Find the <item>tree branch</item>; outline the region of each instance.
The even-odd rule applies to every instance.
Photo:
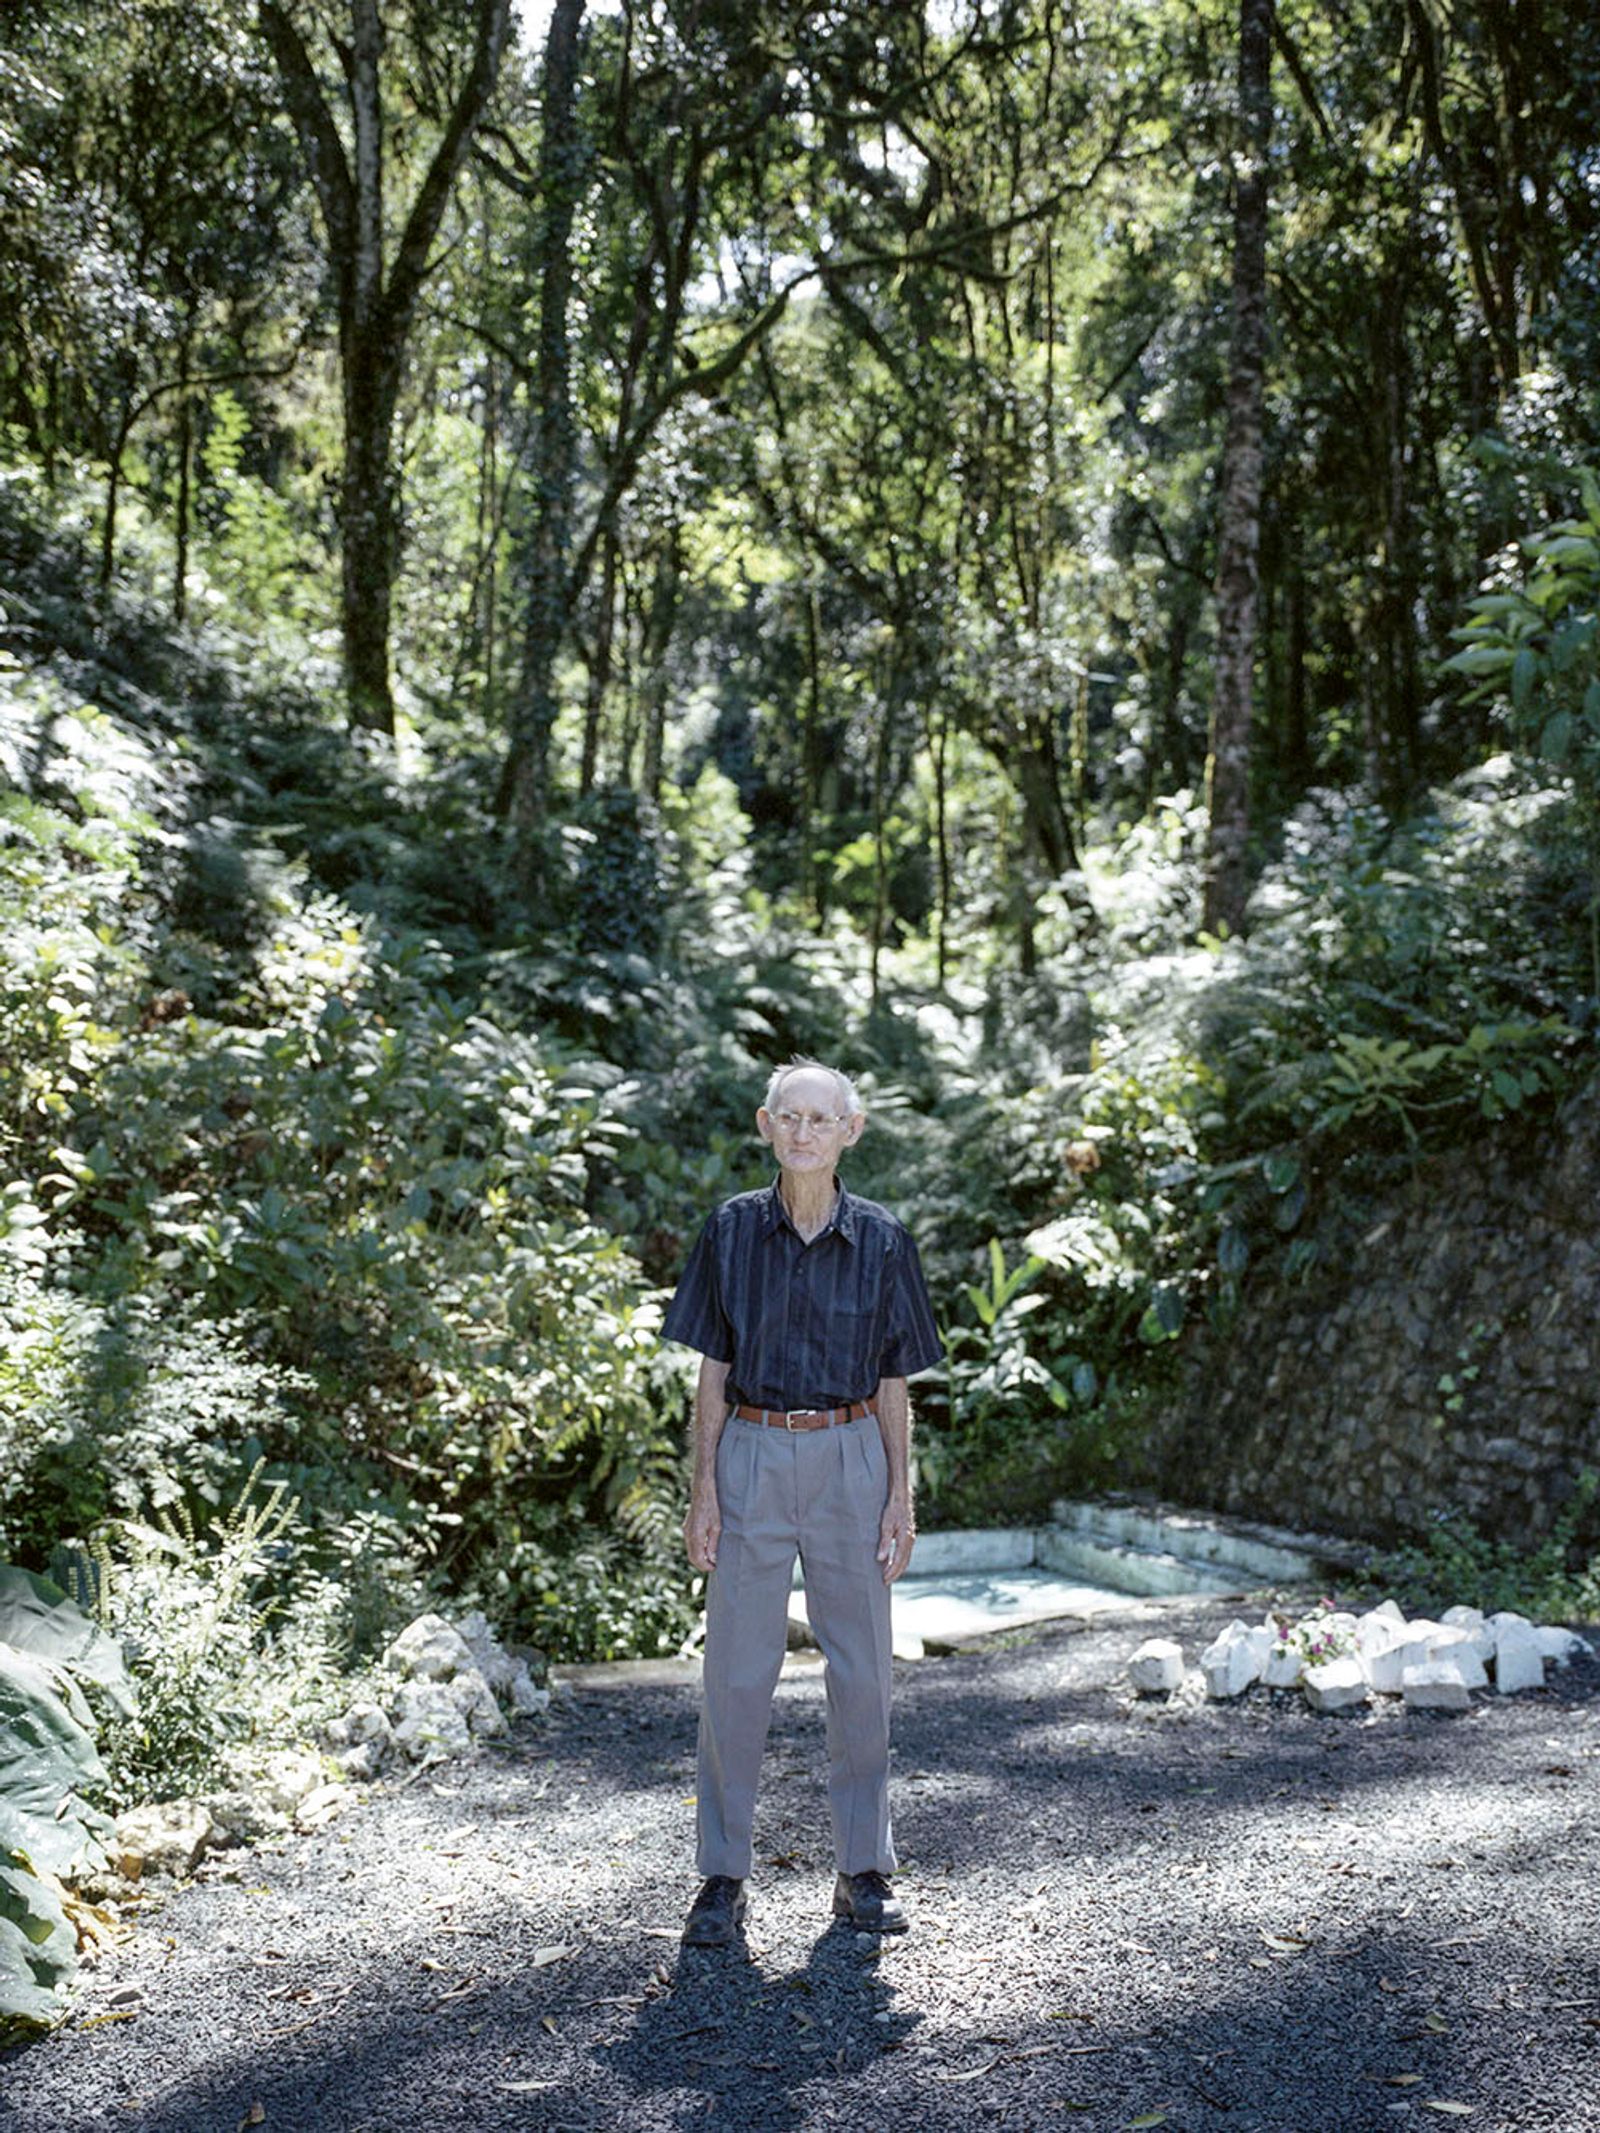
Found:
[[[337,262],[351,259],[356,242],[356,203],[352,177],[340,137],[304,43],[285,9],[273,0],[260,0],[258,21],[278,69],[289,114],[301,143],[328,232],[330,256]]]

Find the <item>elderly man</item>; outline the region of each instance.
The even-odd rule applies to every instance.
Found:
[[[698,1869],[705,1879],[682,1935],[687,1946],[728,1944],[744,1916],[759,1766],[786,1641],[788,1599],[797,1552],[803,1567],[809,1620],[824,1654],[837,1915],[868,1931],[902,1932],[908,1921],[888,1878],[895,1865],[887,1794],[891,1660],[890,1588],[909,1563],[913,1546],[908,1379],[942,1354],[916,1249],[907,1230],[883,1206],[847,1193],[835,1176],[841,1151],[858,1141],[867,1122],[850,1080],[835,1069],[800,1059],[773,1074],[755,1124],[779,1163],[775,1184],[725,1201],[706,1222],[666,1316],[663,1335],[702,1353],[694,1422],[694,1474],[684,1539],[691,1563],[709,1575],[698,1771]]]

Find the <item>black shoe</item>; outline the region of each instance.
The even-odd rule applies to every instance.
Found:
[[[833,1900],[834,1916],[849,1918],[859,1930],[892,1933],[907,1931],[909,1923],[905,1910],[885,1875],[874,1869],[847,1875],[841,1872],[837,1879]]]
[[[682,1937],[682,1945],[704,1947],[725,1946],[732,1942],[744,1916],[747,1901],[742,1880],[724,1876],[711,1876],[703,1885],[691,1908]]]

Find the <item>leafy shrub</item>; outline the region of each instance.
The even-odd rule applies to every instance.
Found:
[[[60,1540],[84,1536],[112,1515],[132,1516],[145,1506],[218,1505],[257,1453],[262,1432],[273,1433],[272,1416],[307,1383],[250,1356],[240,1325],[209,1321],[150,1296],[126,1295],[106,1301],[76,1293],[35,1268],[0,1253],[0,1552],[43,1569]]]
[[[1569,778],[1586,845],[1591,991],[1600,1000],[1600,482],[1588,468],[1580,470],[1581,515],[1527,535],[1517,544],[1519,553],[1503,559],[1469,606],[1469,619],[1454,633],[1463,646],[1444,666],[1473,683],[1472,698],[1492,697],[1499,704],[1516,746]]]
[[[1534,1548],[1486,1537],[1464,1513],[1440,1511],[1422,1538],[1374,1557],[1364,1576],[1373,1593],[1393,1594],[1410,1613],[1429,1613],[1453,1604],[1479,1607],[1483,1612],[1514,1611],[1540,1621],[1600,1620],[1600,1554],[1574,1567],[1574,1544],[1600,1491],[1600,1475],[1586,1469],[1547,1534]]]
[[[106,1727],[104,1792],[115,1806],[215,1788],[228,1776],[228,1751],[247,1741],[267,1746],[300,1741],[350,1688],[343,1671],[346,1657],[324,1581],[291,1576],[299,1508],[278,1483],[259,1488],[259,1469],[234,1504],[200,1526],[181,1503],[146,1520],[114,1520],[99,1532],[79,1570],[103,1626],[120,1640],[138,1696],[138,1709]]]

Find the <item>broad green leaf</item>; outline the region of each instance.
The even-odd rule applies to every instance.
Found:
[[[1511,694],[1513,705],[1519,709],[1525,708],[1538,675],[1539,657],[1530,647],[1523,646],[1516,653],[1512,662],[1511,677]]]
[[[1244,1230],[1236,1225],[1229,1225],[1220,1234],[1217,1252],[1218,1264],[1223,1274],[1232,1277],[1243,1273],[1248,1264],[1250,1256],[1249,1240]]]
[[[134,1707],[120,1647],[83,1613],[61,1589],[43,1577],[14,1566],[0,1564],[0,1643],[33,1655],[102,1687],[125,1715],[131,1715]]]
[[[1538,745],[1539,753],[1551,762],[1560,763],[1566,760],[1572,740],[1574,723],[1570,713],[1562,708],[1545,722],[1540,733]]]
[[[14,1853],[0,1853],[0,2044],[12,2043],[55,2025],[66,2011],[57,1989],[71,1976],[76,1964],[76,1937],[53,1890],[30,1871],[25,1859]]]
[[[105,1773],[90,1729],[71,1708],[59,1678],[44,1662],[7,1647],[0,1647],[0,1847],[25,1853],[52,1872],[65,1873],[97,1849],[97,1837],[106,1826],[104,1818],[77,1797],[80,1788],[104,1783]]]

